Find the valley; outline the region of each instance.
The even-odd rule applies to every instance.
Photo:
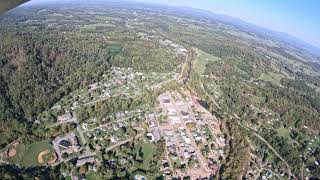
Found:
[[[206,15],[194,10],[187,12],[182,9],[157,6],[121,4],[109,2],[107,6],[98,3],[80,4],[69,6],[58,4],[48,7],[40,5],[29,7],[23,6],[0,16],[0,95],[0,164],[0,177],[52,179],[260,179],[310,179],[320,177],[320,138],[319,134],[320,106],[320,80],[319,57],[305,50],[291,45],[270,35],[232,24],[212,15]]]

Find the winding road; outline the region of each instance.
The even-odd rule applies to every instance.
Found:
[[[265,143],[274,153],[286,166],[288,171],[289,177],[291,177],[292,176],[291,169],[289,165],[283,157],[268,143],[263,137],[256,133],[257,132],[253,129],[240,123],[239,121],[238,123],[239,125],[244,128],[248,130],[254,134],[252,135],[254,135],[259,139]]]

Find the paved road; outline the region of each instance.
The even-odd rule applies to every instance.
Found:
[[[258,138],[266,144],[274,153],[280,160],[284,162],[287,167],[288,173],[290,177],[292,175],[290,166],[289,165],[284,158],[281,158],[283,157],[279,154],[278,153],[265,139],[255,132],[255,130],[249,127],[244,125],[239,122],[238,123],[239,125],[244,128],[250,131]]]
[[[104,97],[87,103],[79,105],[72,107],[73,110],[78,109],[76,108],[84,107],[96,104],[98,102],[100,102],[112,97],[114,97],[122,95],[122,93],[118,93],[118,94],[113,95],[109,97]],[[160,88],[162,85],[176,80],[174,77],[173,79],[171,79],[164,81],[150,87],[152,88],[149,89],[154,90]],[[142,91],[137,91],[133,93],[135,95],[131,96],[127,96],[130,98],[133,98],[138,96],[142,94]]]
[[[4,152],[11,146],[13,146],[11,145],[15,143],[19,140],[21,139],[16,139],[18,140],[15,140],[10,143],[5,147],[0,150],[0,153]]]
[[[3,160],[3,158],[5,151],[9,148],[15,143],[19,140],[21,139],[16,139],[18,140],[15,140],[10,143],[5,147],[0,150],[1,155],[0,158],[1,156],[0,164],[9,164],[9,162]]]
[[[83,133],[85,133],[98,129],[102,129],[100,128],[105,127],[114,123],[122,122],[133,117],[137,116],[137,113],[136,115],[132,115],[128,117],[120,119],[116,121],[111,122],[104,124],[101,125],[97,127],[93,128],[83,131]]]
[[[66,121],[55,123],[47,126],[46,128],[50,128],[55,126],[59,126],[59,125],[71,122],[76,122],[75,119],[76,118],[71,118],[73,119],[70,119]]]
[[[194,139],[192,134],[188,128],[183,118],[181,113],[181,109],[177,108],[175,101],[172,97],[173,96],[169,96],[171,97],[171,102],[175,102],[173,103],[172,103],[180,119],[182,124],[186,131],[188,136],[191,141],[192,146],[195,148],[195,153],[196,151],[197,158],[199,161],[204,171],[209,172],[211,171],[208,169],[208,165],[206,160],[202,155],[202,154],[197,146],[197,145]]]
[[[138,130],[142,130],[142,132],[137,135],[136,136],[123,141],[119,142],[118,143],[111,146],[107,148],[106,147],[106,151],[109,151],[116,147],[131,141],[137,138],[139,138],[143,136],[145,132],[146,131],[142,128],[135,128]],[[79,158],[81,158],[94,156],[97,154],[94,152],[87,152],[86,154],[79,156],[77,157]],[[51,166],[56,166],[62,163],[63,162],[67,162],[71,160],[72,158],[76,158],[74,157],[71,157],[67,158],[61,161],[57,162]]]
[[[145,130],[142,128],[136,128],[138,131],[139,129],[143,131],[137,135],[136,136],[123,141],[117,143],[107,148],[106,147],[106,151],[109,151],[116,147],[127,143],[128,142],[133,141],[133,140],[141,137],[145,134]]]

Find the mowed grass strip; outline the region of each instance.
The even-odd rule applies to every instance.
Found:
[[[52,145],[48,142],[50,141],[45,140],[43,141],[41,141],[30,144],[29,147],[26,152],[25,152],[23,157],[20,163],[21,166],[26,167],[30,167],[43,165],[38,162],[38,157],[39,153],[43,151],[48,150],[50,151],[50,154],[47,155],[51,156],[49,155],[54,151]],[[46,159],[49,158],[48,156]]]

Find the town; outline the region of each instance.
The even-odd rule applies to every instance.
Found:
[[[147,120],[149,125],[148,134],[150,137],[151,141],[156,142],[159,140],[159,136],[164,138],[166,146],[166,151],[162,161],[164,174],[170,177],[191,177],[192,179],[207,178],[216,174],[219,169],[220,164],[219,162],[224,156],[225,139],[220,129],[219,121],[214,117],[204,108],[199,103],[197,97],[192,96],[186,92],[183,92],[183,95],[178,92],[166,92],[168,93],[161,94],[158,99],[159,103],[155,113],[150,115]]]
[[[199,104],[199,98],[190,94],[191,93],[181,88],[181,92],[175,91],[169,91],[162,94],[157,98],[157,102],[152,111],[145,113],[140,108],[130,111],[118,112],[105,118],[113,118],[112,121],[100,124],[96,123],[96,118],[89,119],[84,122],[79,122],[74,112],[69,112],[58,116],[56,121],[55,126],[60,126],[64,124],[76,123],[76,129],[66,134],[60,134],[55,138],[43,149],[36,154],[37,161],[35,164],[50,166],[56,166],[62,163],[71,163],[76,168],[87,167],[87,172],[97,172],[101,165],[101,163],[97,155],[102,153],[101,151],[107,152],[112,150],[133,140],[137,141],[141,138],[147,140],[151,144],[156,144],[160,141],[165,141],[165,152],[162,157],[160,171],[165,175],[165,179],[188,177],[192,179],[208,178],[214,176],[220,168],[220,162],[224,157],[225,138],[220,129],[220,121]],[[6,154],[2,154],[2,160],[14,162],[15,156],[19,156],[19,140],[7,148]],[[78,179],[79,177],[71,173],[64,172],[66,177],[73,179]],[[142,175],[137,175],[146,178]]]

